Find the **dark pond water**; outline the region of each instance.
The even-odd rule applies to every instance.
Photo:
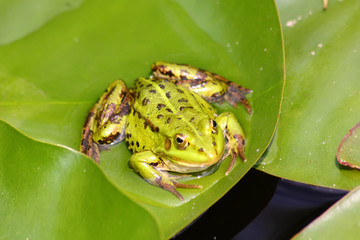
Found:
[[[172,239],[178,240],[183,239],[228,239],[241,240],[245,239],[268,240],[274,239],[278,240],[290,238],[297,233],[318,216],[347,193],[346,191],[323,188],[281,179],[256,170],[252,169],[245,176],[237,185],[220,200],[186,229]]]

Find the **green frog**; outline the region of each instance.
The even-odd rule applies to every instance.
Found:
[[[200,185],[185,184],[178,182],[178,178],[192,173],[204,171],[217,164],[230,155],[232,160],[225,174],[230,172],[238,156],[245,162],[244,148],[245,142],[245,133],[232,112],[224,112],[219,115],[210,103],[217,102],[221,104],[224,100],[236,108],[238,103],[243,105],[250,115],[253,111],[245,95],[252,91],[215,74],[189,65],[160,62],[156,62],[152,67],[152,75],[148,79],[140,78],[135,82],[135,86],[128,89],[120,79],[111,84],[90,111],[86,119],[82,132],[81,151],[99,163],[99,153],[108,146],[125,140],[129,150],[133,153],[129,161],[130,166],[142,177],[148,182],[169,191],[183,201],[183,197],[175,188],[201,188]]]

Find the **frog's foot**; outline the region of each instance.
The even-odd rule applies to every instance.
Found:
[[[182,201],[185,199],[182,196],[175,188],[195,188],[199,189],[203,187],[201,185],[187,184],[180,183],[175,180],[176,179],[179,177],[171,177],[165,172],[162,173],[164,174],[162,177],[156,178],[156,185],[172,193],[176,196]]]
[[[228,175],[232,169],[238,156],[245,162],[246,160],[244,152],[245,144],[245,136],[243,131],[241,127],[233,113],[229,112],[224,112],[219,115],[216,120],[220,127],[222,129],[227,140],[225,147],[225,151],[224,156],[221,158],[224,159],[230,155],[232,158],[229,166],[225,174]]]
[[[157,156],[151,151],[142,151],[144,152],[139,152],[135,154],[131,157],[129,162],[132,168],[137,172],[149,183],[160,187],[172,193],[182,201],[185,199],[182,196],[175,188],[203,188],[199,185],[185,184],[177,182],[177,178],[185,177],[183,176],[171,176],[166,170],[162,170],[167,168],[166,167],[161,159]]]
[[[232,169],[235,163],[237,156],[239,156],[245,163],[246,159],[244,153],[245,141],[244,137],[239,134],[233,134],[235,135],[231,136],[227,144],[228,144],[229,152],[231,154],[231,158],[232,158],[229,166],[226,172],[225,171],[225,175],[228,175]]]
[[[234,107],[237,108],[237,104],[239,104],[243,105],[249,114],[252,114],[252,109],[249,102],[248,101],[245,96],[247,94],[252,92],[252,90],[248,89],[228,80],[225,78],[219,75],[215,74],[213,74],[214,77],[219,80],[223,82],[227,85],[227,90],[224,97],[225,101],[226,101]]]

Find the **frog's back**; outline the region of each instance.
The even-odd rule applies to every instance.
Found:
[[[136,95],[134,106],[134,110],[142,115],[143,118],[147,119],[148,123],[153,130],[172,135],[180,129],[188,129],[191,131],[195,131],[199,121],[207,117],[211,117],[212,118],[216,116],[216,111],[212,106],[199,96],[173,83],[163,79],[158,80],[139,78],[136,83],[135,88]]]

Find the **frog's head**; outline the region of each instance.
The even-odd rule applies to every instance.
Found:
[[[224,152],[225,144],[224,136],[222,131],[214,119],[205,118],[198,122],[197,129],[187,128],[181,131],[177,132],[171,136],[165,138],[163,145],[159,148],[160,155],[170,161],[167,164],[171,170],[179,172],[192,172],[204,170],[216,163],[220,160]]]

